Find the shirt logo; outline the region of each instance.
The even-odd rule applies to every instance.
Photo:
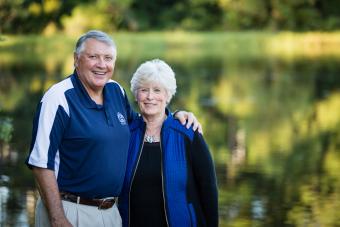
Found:
[[[119,121],[121,124],[122,125],[126,125],[127,124],[125,119],[123,115],[119,112],[117,112],[117,117]]]

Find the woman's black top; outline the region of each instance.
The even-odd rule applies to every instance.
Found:
[[[130,219],[131,227],[166,227],[166,222],[164,210],[164,203],[162,191],[161,161],[161,151],[159,142],[153,143],[149,143],[145,142],[132,184],[130,196],[130,206],[131,212]]]

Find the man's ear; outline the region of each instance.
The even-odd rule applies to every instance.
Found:
[[[77,53],[74,52],[74,56],[73,54],[74,60],[74,67],[76,68],[78,65],[78,57]]]

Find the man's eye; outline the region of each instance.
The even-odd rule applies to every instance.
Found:
[[[96,56],[94,55],[89,55],[89,58],[92,59],[96,59]]]
[[[111,57],[105,57],[105,61],[112,61],[113,58]]]

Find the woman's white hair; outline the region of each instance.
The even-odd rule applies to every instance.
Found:
[[[137,94],[137,90],[144,85],[150,83],[158,83],[165,88],[168,95],[167,103],[169,103],[176,92],[176,87],[177,89],[176,83],[175,74],[169,65],[163,61],[159,59],[155,59],[144,62],[140,65],[134,74],[130,82],[131,84],[131,90],[136,98]]]

